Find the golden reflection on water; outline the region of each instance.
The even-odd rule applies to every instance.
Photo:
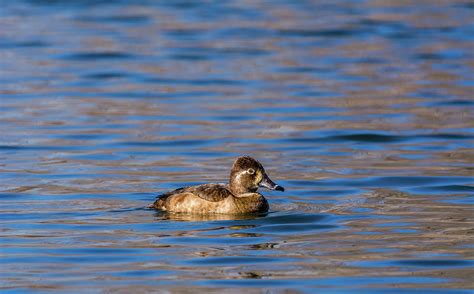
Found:
[[[157,221],[166,220],[180,221],[201,222],[221,220],[252,220],[264,217],[268,214],[209,214],[205,215],[201,214],[192,214],[178,213],[174,213],[159,212],[157,215]],[[237,229],[241,228],[241,226],[233,226],[228,229]]]

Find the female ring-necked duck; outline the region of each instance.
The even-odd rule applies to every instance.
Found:
[[[273,190],[284,191],[283,187],[276,184],[269,178],[261,164],[256,160],[248,156],[243,156],[236,159],[231,170],[229,184],[204,184],[195,186],[180,188],[170,192],[158,196],[156,200],[151,207],[162,210],[172,212],[178,212],[204,214],[220,213],[221,214],[237,214],[268,211],[269,206],[267,200],[256,190],[260,187],[264,187]]]

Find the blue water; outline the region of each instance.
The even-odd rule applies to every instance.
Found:
[[[474,179],[474,102],[473,95],[474,37],[473,5],[467,1],[424,2],[332,1],[70,1],[0,1],[0,289],[2,293],[99,292],[204,292],[390,293],[469,293],[473,291],[474,261]],[[269,213],[245,216],[167,214],[147,208],[157,194],[180,187],[208,182],[226,182],[234,158],[247,153],[262,162],[272,179],[287,189],[284,193],[261,190],[271,204]]]

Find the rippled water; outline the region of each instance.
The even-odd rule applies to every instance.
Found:
[[[0,1],[0,192],[0,289],[4,292],[144,292],[156,290],[221,292],[225,289],[241,292],[341,292],[357,290],[362,293],[435,291],[459,293],[473,291],[474,262],[473,97],[474,37],[473,6],[470,1],[284,1],[221,1],[209,2],[173,1]],[[288,189],[285,193],[263,191],[271,204],[269,214],[244,216],[212,216],[170,215],[145,208],[158,193],[190,184],[225,181],[234,158],[247,153],[262,161],[272,179]]]

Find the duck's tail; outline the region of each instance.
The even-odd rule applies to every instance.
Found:
[[[152,208],[162,210],[167,210],[166,207],[167,201],[171,196],[184,190],[187,187],[183,187],[172,191],[161,194],[157,196],[155,202],[147,206],[147,208]]]

